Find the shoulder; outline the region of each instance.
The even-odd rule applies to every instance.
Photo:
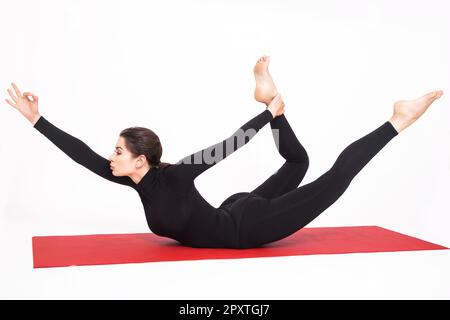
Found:
[[[186,178],[185,169],[184,167],[185,165],[181,163],[176,163],[178,164],[169,164],[160,169],[167,180],[171,182],[175,185],[185,185],[188,181]]]

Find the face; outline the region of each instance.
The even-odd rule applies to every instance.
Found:
[[[120,136],[115,146],[115,149],[112,155],[109,157],[112,173],[115,176],[130,176],[145,165],[146,160],[145,156],[141,155],[139,157],[133,158],[133,156],[126,148],[125,143],[125,139]]]

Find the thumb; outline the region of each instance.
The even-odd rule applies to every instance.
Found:
[[[24,92],[23,95],[24,96],[30,101],[36,101],[38,100],[38,97],[32,93],[30,92]],[[30,97],[34,98],[31,100]]]

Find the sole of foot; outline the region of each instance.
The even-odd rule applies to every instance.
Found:
[[[256,101],[264,103],[268,105],[273,98],[278,94],[277,89],[270,74],[268,69],[270,61],[270,56],[263,55],[263,56],[259,58],[255,65],[254,69],[254,73],[256,84],[254,95]]]
[[[389,120],[397,131],[398,132],[402,131],[408,127],[424,114],[425,112],[434,101],[438,99],[443,96],[443,90],[430,92],[416,99],[412,100],[401,100],[394,103],[394,113],[390,120]]]

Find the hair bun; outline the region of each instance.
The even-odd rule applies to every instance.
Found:
[[[162,162],[156,158],[156,155],[152,155],[151,158],[150,164],[154,166],[156,166]]]

